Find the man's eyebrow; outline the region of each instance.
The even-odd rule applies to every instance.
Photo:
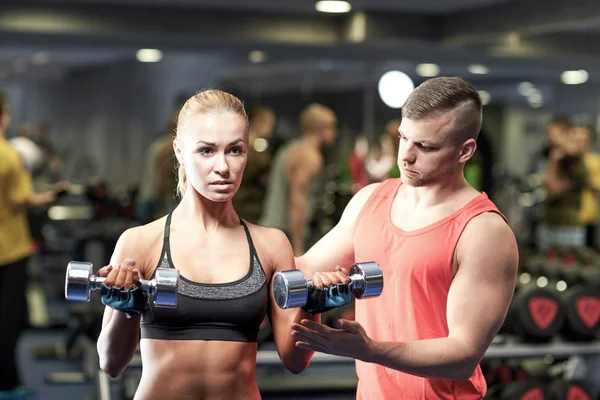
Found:
[[[417,143],[428,145],[435,145],[435,142],[430,141],[426,140],[419,140],[421,141],[417,141]],[[398,132],[399,134],[403,136],[405,136],[403,132],[402,132],[399,127]]]

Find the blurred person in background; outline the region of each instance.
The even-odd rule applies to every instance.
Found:
[[[175,189],[174,162],[172,146],[172,141],[176,127],[178,110],[176,110],[168,121],[165,131],[151,142],[146,152],[137,195],[136,200],[136,218],[143,223],[149,222],[159,215],[163,215],[173,209],[175,202]]]
[[[548,130],[550,142],[544,153],[547,159],[538,160],[546,164],[539,167],[543,169],[542,181],[547,193],[547,198],[542,207],[542,214],[537,234],[537,245],[539,250],[545,251],[554,246],[585,246],[585,229],[580,217],[582,194],[588,183],[588,175],[583,159],[583,148],[575,139],[575,135],[565,120],[553,120],[549,125]]]
[[[394,159],[397,156],[399,148],[400,139],[398,130],[401,123],[401,119],[392,119],[385,124],[384,134],[388,136],[392,139],[393,151]],[[400,171],[398,166],[396,162],[394,163],[388,172],[388,178],[396,178],[400,177]]]
[[[19,152],[10,145],[5,136],[10,122],[10,112],[6,97],[0,92],[0,189],[0,259],[0,398],[28,398],[32,393],[22,388],[16,357],[16,349],[21,332],[28,324],[28,317],[26,293],[27,287],[27,267],[32,248],[32,243],[28,224],[27,211],[29,207],[45,207],[55,200],[55,191],[34,193],[31,176]]]
[[[368,173],[366,168],[367,158],[369,154],[369,143],[367,137],[362,135],[355,139],[355,142],[353,150],[350,155],[347,162],[348,178],[352,186],[352,192],[355,193],[370,183]]]
[[[276,121],[276,115],[271,109],[265,106],[256,106],[251,108],[248,113],[249,127],[248,161],[245,169],[243,181],[236,195],[233,199],[233,204],[240,217],[252,223],[257,223],[262,213],[263,204],[267,189],[272,159],[269,147],[269,139],[272,137]]]
[[[572,133],[575,141],[579,144],[582,155],[583,161],[587,171],[587,183],[582,193],[580,215],[580,221],[584,226],[586,230],[585,244],[589,247],[598,250],[597,235],[597,227],[600,222],[600,208],[599,204],[600,188],[600,154],[593,152],[591,148],[594,141],[593,129],[591,127],[582,125],[575,125],[572,129]]]
[[[379,142],[375,145],[366,164],[366,168],[371,182],[381,182],[389,178],[391,172],[393,173],[396,162],[397,153],[394,146],[394,140],[389,134],[384,134],[379,137]]]
[[[258,225],[280,229],[289,237],[295,254],[300,256],[304,251],[306,242],[310,234],[309,224],[313,217],[318,199],[319,191],[319,183],[317,179],[323,168],[324,161],[321,151],[323,147],[332,145],[337,135],[337,118],[333,110],[321,104],[313,103],[302,110],[299,119],[300,137],[290,140],[279,149],[274,157],[269,179],[262,215]]]

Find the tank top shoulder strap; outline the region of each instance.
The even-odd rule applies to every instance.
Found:
[[[376,214],[383,214],[388,212],[388,207],[385,206],[393,200],[398,189],[402,183],[401,178],[390,178],[380,183],[378,186],[369,197],[358,214],[356,221],[357,222],[367,215],[369,218]]]
[[[479,197],[475,199],[463,210],[458,217],[464,224],[468,223],[471,219],[480,214],[487,212],[493,212],[497,214],[508,224],[508,219],[504,216],[493,202],[489,198],[485,192],[482,192]]]

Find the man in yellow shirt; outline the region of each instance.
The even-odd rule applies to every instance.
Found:
[[[27,261],[30,255],[31,241],[27,218],[27,208],[34,206],[46,206],[54,200],[55,192],[48,192],[37,194],[33,192],[31,178],[19,154],[5,138],[6,131],[10,123],[10,111],[4,95],[0,92],[0,259],[0,398],[12,395],[17,397],[21,383],[19,379],[15,353],[20,333],[27,323],[26,275]]]
[[[597,227],[600,222],[600,206],[599,202],[600,184],[600,154],[595,153],[590,150],[593,139],[593,134],[592,129],[586,126],[573,126],[572,131],[574,138],[581,147],[582,151],[584,164],[587,171],[588,183],[582,194],[580,213],[579,215],[581,223],[586,227],[586,246],[597,249]]]

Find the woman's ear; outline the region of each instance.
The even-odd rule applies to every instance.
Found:
[[[174,138],[173,143],[173,147],[174,153],[180,165],[184,165],[183,164],[182,144],[179,142],[178,138]]]

